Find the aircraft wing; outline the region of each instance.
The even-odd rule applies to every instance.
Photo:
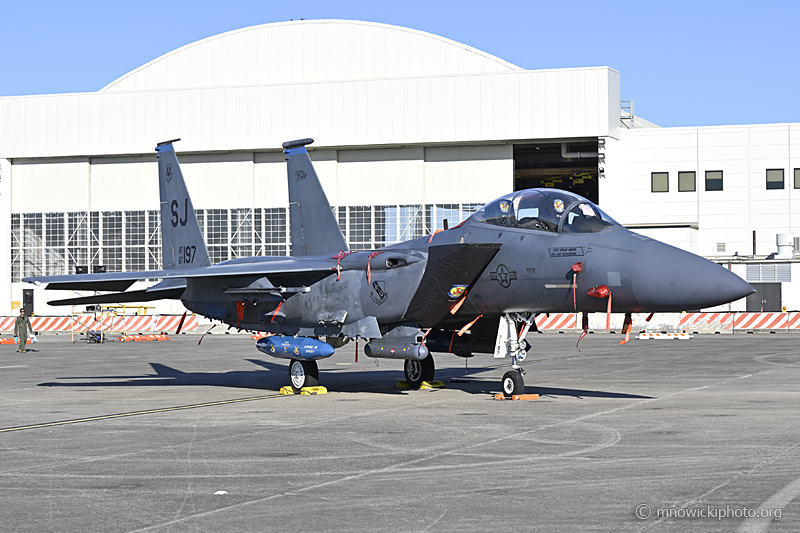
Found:
[[[302,258],[276,258],[272,261],[259,261],[236,263],[221,263],[213,266],[187,269],[156,270],[132,272],[106,273],[26,277],[21,281],[35,284],[48,283],[47,289],[66,290],[123,290],[137,281],[158,278],[163,279],[217,277],[229,277],[294,273],[301,274],[317,272],[332,272],[330,264],[324,261]],[[265,257],[259,259],[272,259]]]
[[[258,257],[254,261],[221,263],[213,266],[185,269],[156,270],[131,272],[26,277],[21,281],[37,284],[47,284],[46,290],[115,291],[124,291],[137,281],[160,278],[165,281],[144,290],[83,297],[50,302],[54,305],[71,305],[97,303],[108,303],[149,301],[168,298],[179,298],[186,286],[186,278],[229,278],[262,276],[289,284],[296,280],[301,284],[310,277],[318,279],[336,272],[329,262],[304,258],[280,258]],[[252,292],[262,292],[275,289],[268,282],[253,288]]]
[[[433,327],[448,315],[460,299],[464,297],[503,245],[499,243],[474,244],[454,244],[429,247],[428,266],[405,314],[406,318],[413,320],[422,327]]]

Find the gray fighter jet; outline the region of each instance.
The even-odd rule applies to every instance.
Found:
[[[755,291],[748,283],[713,262],[627,230],[591,202],[570,192],[552,189],[533,189],[509,193],[487,204],[460,225],[420,238],[370,251],[350,251],[337,224],[305,148],[313,139],[284,142],[288,171],[292,257],[243,257],[212,266],[174,150],[174,140],[157,144],[161,209],[163,269],[157,271],[30,277],[22,281],[48,284],[47,288],[116,292],[49,302],[55,305],[152,301],[165,298],[180,299],[188,310],[237,328],[276,334],[256,341],[259,351],[290,360],[289,375],[294,390],[318,384],[317,360],[331,356],[338,347],[353,339],[365,339],[364,353],[369,357],[403,359],[406,379],[413,387],[434,379],[433,351],[467,357],[481,352],[511,358],[513,368],[504,374],[501,386],[506,397],[524,393],[522,362],[530,346],[525,340],[537,314],[565,312],[626,312],[626,327],[630,329],[630,313],[683,311],[715,306],[741,298]],[[164,279],[147,289],[125,292],[136,280]]]

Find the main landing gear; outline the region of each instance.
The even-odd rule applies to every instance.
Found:
[[[289,375],[292,388],[295,392],[299,392],[303,387],[313,387],[318,385],[319,379],[319,374],[316,360],[301,360],[293,359],[289,366]]]
[[[435,373],[435,367],[432,355],[429,354],[427,357],[421,360],[411,359],[406,359],[404,365],[404,371],[407,383],[414,388],[419,388],[423,381],[433,381]]]
[[[506,398],[524,394],[525,387],[524,380],[525,371],[519,365],[525,358],[529,345],[524,339],[533,323],[535,315],[531,313],[524,314],[512,313],[500,317],[494,355],[495,358],[512,357],[512,369],[504,374],[501,382],[503,393]]]

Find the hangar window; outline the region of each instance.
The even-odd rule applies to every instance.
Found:
[[[705,176],[705,191],[723,191],[723,171],[706,171]]]
[[[265,208],[263,220],[263,255],[279,255],[283,256],[287,255],[287,208]]]
[[[428,234],[444,228],[444,222],[446,219],[449,227],[457,225],[461,219],[459,204],[427,204],[425,207],[425,226]]]
[[[22,269],[25,275],[43,275],[42,266],[42,244],[43,228],[42,213],[25,213],[22,218]]]
[[[784,169],[766,169],[766,187],[768,190],[777,189],[784,189]]]
[[[664,172],[652,172],[651,175],[651,192],[669,192],[669,186],[668,173]]]
[[[56,275],[65,273],[65,250],[63,245],[64,241],[64,213],[45,213],[44,251],[44,270],[45,274],[54,274]]]
[[[348,233],[349,241],[353,250],[368,250],[372,248],[372,206],[348,206]]]
[[[11,282],[19,282],[21,277],[20,275],[21,249],[21,237],[20,230],[21,226],[20,219],[20,214],[16,213],[11,215],[11,251],[12,261],[11,265],[12,269],[11,273],[12,277]]]
[[[120,211],[104,211],[102,214],[102,228],[101,239],[102,247],[100,251],[102,255],[102,262],[99,263],[106,267],[106,272],[122,272],[123,246],[123,213]]]
[[[798,169],[794,169],[794,188],[796,189],[800,189],[800,168],[796,168]]]
[[[696,191],[696,180],[695,171],[689,172],[678,172],[678,182],[679,192],[692,192]]]
[[[75,274],[77,266],[89,266],[89,254],[88,250],[89,236],[89,217],[87,212],[67,212],[67,234],[66,238],[67,256],[67,270],[66,274]]]

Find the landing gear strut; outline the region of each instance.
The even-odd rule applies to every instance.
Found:
[[[432,355],[429,354],[426,358],[421,360],[411,359],[406,359],[404,365],[404,371],[407,383],[412,387],[417,388],[421,385],[423,381],[433,381],[435,373],[435,367]]]
[[[295,392],[299,392],[304,387],[310,387],[317,386],[319,380],[317,364],[315,360],[307,361],[293,359],[290,364],[289,371],[290,380],[292,388]]]
[[[525,358],[529,346],[525,337],[533,323],[534,317],[532,313],[524,314],[515,313],[502,315],[500,319],[495,347],[494,358],[512,357],[512,370],[505,373],[502,379],[502,389],[505,397],[510,398],[515,395],[523,395],[525,390],[524,377],[525,372],[519,365]]]

